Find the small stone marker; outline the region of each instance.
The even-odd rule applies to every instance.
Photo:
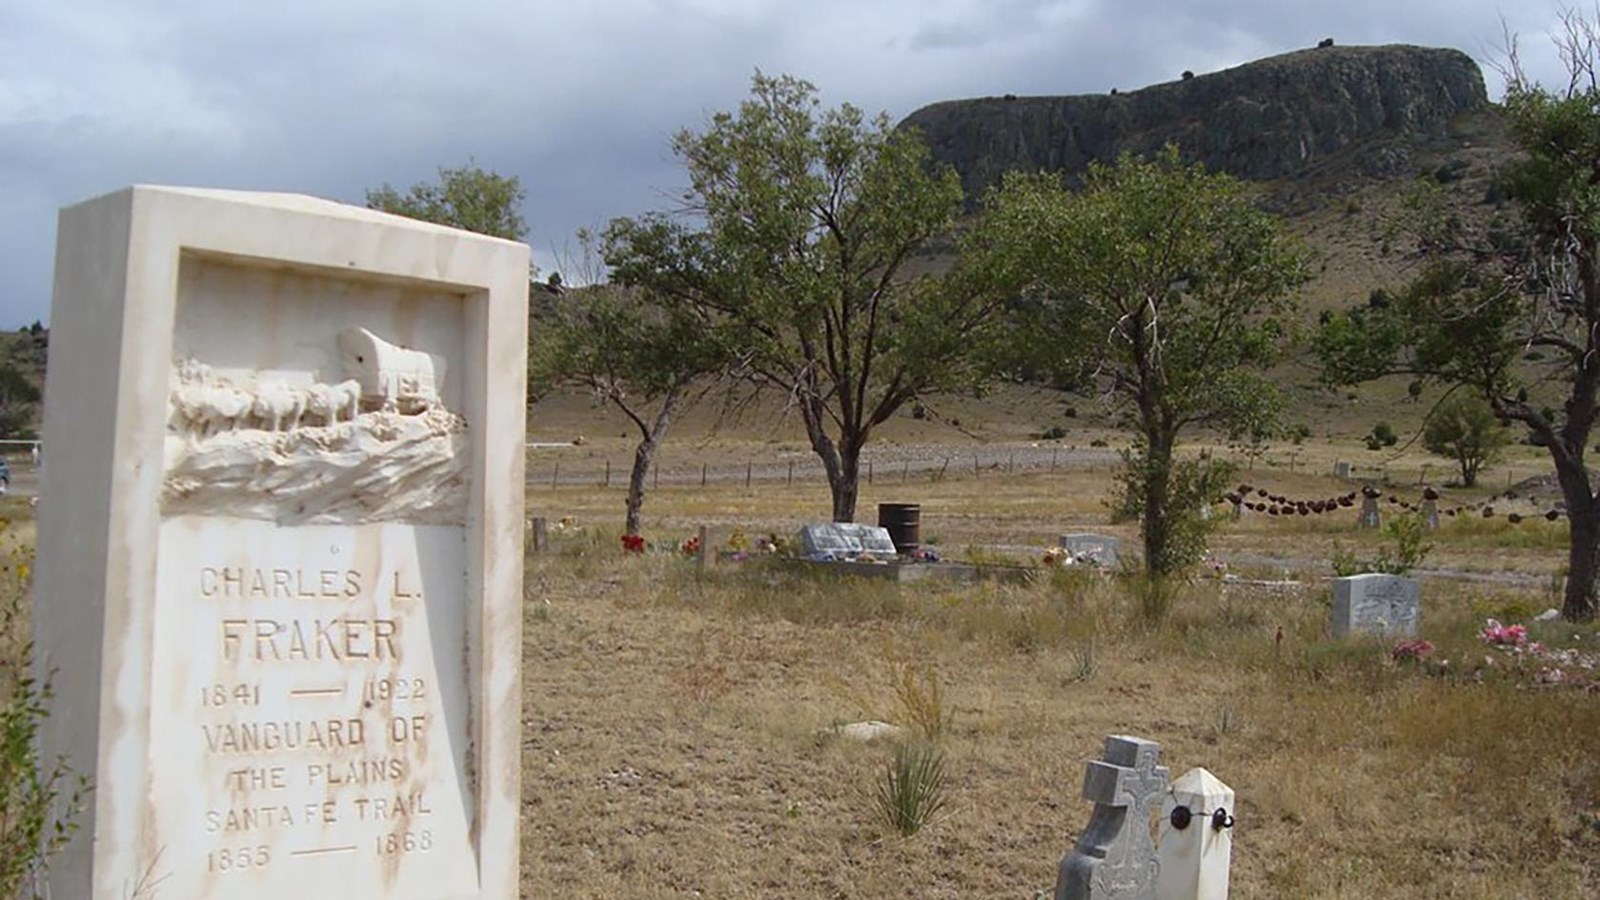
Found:
[[[1129,736],[1110,736],[1105,741],[1104,759],[1088,762],[1082,795],[1096,804],[1089,823],[1073,848],[1059,866],[1055,900],[1154,900],[1160,866],[1149,826],[1153,809],[1167,791],[1169,769],[1157,765],[1160,743]]]
[[[853,523],[821,523],[804,526],[800,533],[803,559],[822,561],[854,560],[865,555],[887,560],[896,558],[898,553],[887,529],[879,526],[871,526]]]
[[[1436,499],[1430,498],[1424,498],[1420,506],[1420,513],[1425,527],[1431,529],[1438,529],[1440,525],[1440,516]]]
[[[1334,476],[1344,481],[1349,481],[1352,476],[1352,464],[1347,461],[1337,461],[1334,466]]]
[[[1159,828],[1158,854],[1160,866],[1156,895],[1157,900],[1227,900],[1231,857],[1232,816],[1235,806],[1235,792],[1204,768],[1194,768],[1174,781],[1163,807]],[[1172,814],[1180,807],[1185,811],[1176,817]]]
[[[1386,636],[1411,637],[1417,635],[1420,617],[1420,583],[1411,578],[1379,573],[1369,573],[1333,579],[1332,634],[1337,639],[1353,633]]]
[[[1373,495],[1364,495],[1358,515],[1358,526],[1362,528],[1371,528],[1375,529],[1381,527],[1381,519],[1377,497]]]
[[[1089,533],[1074,533],[1060,535],[1058,546],[1067,550],[1074,560],[1091,562],[1097,565],[1108,568],[1114,567],[1118,564],[1119,537]]]
[[[40,671],[55,672],[53,713],[41,726],[40,753],[94,779],[81,826],[49,868],[48,896],[86,900],[146,896],[193,900],[361,897],[507,900],[519,896],[520,715],[528,257],[527,246],[304,196],[137,186],[63,210],[59,223],[44,431],[53,453],[41,487],[34,625]]]
[[[541,554],[548,551],[548,525],[546,517],[541,516],[531,518],[529,531],[532,553]]]

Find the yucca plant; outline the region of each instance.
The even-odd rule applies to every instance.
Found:
[[[946,804],[946,783],[943,754],[939,747],[926,743],[910,743],[897,746],[894,759],[887,764],[876,797],[879,810],[889,825],[903,836],[911,836],[927,825]]]

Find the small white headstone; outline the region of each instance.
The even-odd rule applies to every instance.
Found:
[[[50,868],[49,895],[61,898],[173,897],[196,900],[347,897],[509,900],[519,895],[520,675],[528,248],[524,245],[297,195],[137,186],[72,207],[60,214],[44,432],[53,454],[41,486],[35,624],[40,669],[55,672],[55,708],[40,736],[43,759],[64,758],[95,784],[81,828]]]
[[[804,526],[800,533],[802,555],[805,559],[823,561],[852,560],[865,556],[890,560],[897,556],[897,551],[887,529],[882,527],[852,523],[820,523]]]
[[[1114,567],[1118,564],[1119,537],[1089,533],[1060,534],[1058,546],[1066,550],[1075,561],[1089,562],[1107,568]]]
[[[1156,895],[1157,900],[1227,900],[1230,874],[1232,818],[1235,807],[1235,792],[1203,767],[1190,770],[1173,782],[1159,821],[1158,853],[1160,866]],[[1173,813],[1180,806],[1186,810],[1183,829],[1175,826]]]
[[[1344,481],[1349,481],[1352,476],[1352,464],[1347,461],[1337,461],[1334,466],[1334,476]]]
[[[1417,634],[1420,617],[1420,584],[1415,579],[1380,573],[1370,573],[1333,579],[1332,633],[1336,639],[1351,634],[1412,637]]]

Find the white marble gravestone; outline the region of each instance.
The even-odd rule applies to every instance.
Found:
[[[1420,584],[1416,580],[1388,574],[1370,573],[1333,579],[1332,633],[1336,639],[1351,634],[1412,637],[1417,634],[1420,616]]]
[[[41,669],[54,674],[55,697],[41,747],[95,780],[83,828],[51,866],[50,895],[61,898],[296,898],[511,898],[518,895],[520,651],[528,247],[303,196],[137,186],[63,210],[59,226],[44,439],[53,447],[41,490],[35,624]]]
[[[805,559],[823,561],[852,560],[867,556],[879,559],[893,559],[897,557],[897,551],[887,529],[882,527],[852,523],[822,523],[804,526],[800,533],[802,555]]]
[[[1155,900],[1227,900],[1229,893],[1232,824],[1235,807],[1235,791],[1204,768],[1193,768],[1173,782],[1161,812],[1157,853],[1160,863]],[[1175,820],[1173,812],[1181,806],[1189,815]]]

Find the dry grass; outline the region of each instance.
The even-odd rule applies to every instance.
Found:
[[[1080,794],[1084,767],[1110,733],[1156,738],[1175,773],[1203,764],[1239,791],[1232,894],[1237,898],[1510,897],[1588,898],[1600,895],[1600,697],[1566,690],[1525,690],[1515,678],[1432,677],[1391,662],[1386,644],[1328,641],[1327,555],[1334,539],[1370,549],[1376,537],[1356,532],[1349,516],[1225,523],[1217,541],[1227,552],[1273,558],[1307,583],[1295,589],[1200,582],[1177,597],[1164,623],[1151,628],[1116,577],[1081,571],[1044,572],[1030,584],[894,584],[815,577],[758,563],[697,568],[671,551],[625,556],[619,548],[620,489],[530,489],[530,509],[553,520],[573,514],[581,528],[553,533],[552,552],[528,559],[523,746],[523,895],[531,897],[1028,897],[1051,887],[1057,863],[1089,818]],[[1063,471],[873,484],[861,501],[865,519],[878,501],[922,501],[924,534],[952,555],[1004,545],[1023,558],[1064,530],[1133,531],[1106,525],[1106,472]],[[670,546],[707,522],[720,542],[736,524],[750,534],[784,532],[826,513],[826,490],[816,483],[662,487],[646,504],[647,534]],[[882,718],[939,743],[948,804],[911,838],[900,837],[879,809],[875,793],[896,750],[831,738],[836,724]],[[1474,634],[1486,616],[1521,620],[1549,605],[1544,590],[1431,579],[1425,585],[1424,634],[1458,665],[1484,656]],[[1559,530],[1472,520],[1435,533],[1436,555],[1490,573],[1510,558],[1519,571],[1549,576],[1563,561]],[[1296,496],[1339,493],[1331,478],[1262,465],[1250,480]],[[1594,647],[1598,632],[1548,624],[1534,631],[1540,641]]]
[[[1396,666],[1383,644],[1328,642],[1326,585],[1280,590],[1203,582],[1179,597],[1163,627],[1145,628],[1129,595],[1109,578],[1062,572],[1030,584],[906,585],[813,578],[748,563],[701,572],[669,552],[625,557],[614,548],[621,492],[568,489],[530,491],[530,506],[551,517],[577,513],[585,532],[557,535],[553,553],[530,560],[526,673],[524,895],[578,897],[1027,897],[1052,885],[1056,865],[1088,818],[1080,793],[1083,768],[1109,733],[1132,733],[1159,740],[1175,773],[1203,764],[1239,791],[1234,897],[1593,897],[1600,893],[1600,701],[1592,694],[1522,690],[1512,679],[1444,680]],[[1058,531],[1105,527],[1104,473],[1055,473],[875,486],[862,501],[921,499],[924,525],[947,549],[1001,543],[1043,545]],[[824,738],[831,725],[875,717],[926,732],[931,707],[944,754],[950,805],[911,839],[885,825],[873,794],[894,749]],[[648,532],[675,542],[701,521],[781,533],[825,510],[826,492],[812,485],[661,489],[646,505]],[[1457,661],[1483,655],[1473,634],[1485,615],[1543,609],[1543,593],[1434,580],[1425,586],[1425,634]],[[1224,531],[1234,550],[1309,560],[1323,576],[1332,539],[1363,540],[1350,526],[1246,522]],[[1466,524],[1437,534],[1440,552],[1471,562],[1523,532]],[[1530,571],[1554,571],[1563,553],[1544,535],[1519,548]],[[1306,485],[1331,493],[1331,478]],[[1540,637],[1571,641],[1563,628]]]

